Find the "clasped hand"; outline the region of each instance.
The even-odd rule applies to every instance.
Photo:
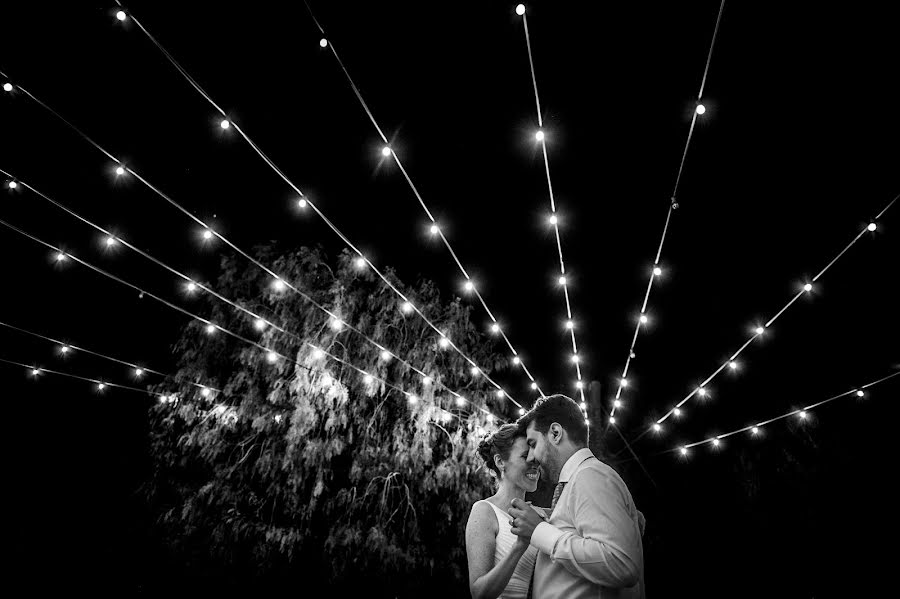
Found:
[[[523,500],[516,498],[511,501],[511,506],[509,510],[511,531],[522,539],[530,542],[531,537],[535,529],[543,520],[536,510]]]

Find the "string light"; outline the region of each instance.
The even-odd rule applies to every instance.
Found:
[[[761,335],[763,334],[765,330],[762,326],[758,326],[755,330],[756,335]]]
[[[58,252],[55,257],[55,258],[57,262],[61,262],[65,260],[66,258],[65,254],[61,252]]]
[[[278,356],[275,352],[271,351],[268,351],[266,355],[267,361],[270,363],[274,363],[278,361]]]
[[[696,392],[700,397],[704,397],[708,394],[707,390],[703,387],[699,387]]]
[[[466,398],[465,398],[461,396],[456,398],[456,405],[460,407],[465,406],[467,402]]]
[[[365,259],[362,257],[357,257],[354,261],[356,268],[360,270],[365,268],[367,263]]]
[[[320,349],[315,349],[312,354],[313,359],[318,360],[322,359],[324,356],[324,352]]]
[[[617,408],[621,408],[622,404],[621,400],[614,400],[614,406]]]
[[[3,88],[5,92],[12,92],[13,90],[13,86],[11,83],[7,82],[8,83],[4,83]]]
[[[538,130],[535,134],[535,138],[537,141],[542,142],[545,140],[545,136],[544,131],[540,130]]]
[[[565,328],[569,330],[573,329],[574,328],[574,324],[572,320],[567,320],[565,323]]]
[[[286,287],[286,283],[280,278],[276,278],[272,283],[272,287],[273,287],[275,291],[280,292],[284,291]]]
[[[500,332],[500,328],[498,323],[492,323],[490,327],[491,332],[495,334]]]
[[[512,359],[513,364],[516,365],[520,365],[521,361],[522,360],[518,357],[520,356],[514,356]],[[531,388],[536,388],[536,385],[535,385]]]
[[[499,399],[503,399],[505,396],[505,394],[503,390],[498,389],[495,393],[497,398]]]
[[[327,40],[325,38],[321,38],[319,42],[320,47],[322,48],[326,48],[328,44]]]
[[[728,362],[728,367],[732,370],[737,370],[738,366],[738,364],[734,361],[733,360]]]
[[[440,347],[443,348],[447,348],[450,344],[450,340],[445,337],[441,337],[438,342]]]
[[[409,394],[408,395],[408,400],[410,404],[416,404],[418,400],[417,396],[411,393]]]
[[[135,376],[139,378],[143,376],[144,372],[145,371],[141,368],[136,368],[134,372]]]
[[[521,16],[525,14],[525,8],[524,4],[518,4],[515,10],[517,15]]]
[[[612,417],[609,417],[609,422],[612,426],[613,425],[616,423],[616,419],[614,416],[610,416]]]
[[[211,389],[205,387],[201,389],[201,395],[204,397],[209,397],[211,393]]]
[[[660,424],[654,422],[653,429],[656,432],[660,432],[662,428]]]
[[[115,170],[115,174],[118,176],[122,176],[126,173],[125,169],[121,166],[117,166]]]
[[[127,17],[126,13],[121,10],[116,13],[116,17],[121,23],[121,21],[125,21]]]
[[[333,319],[330,324],[330,328],[334,331],[340,331],[342,330],[344,325],[343,325],[342,321],[341,321],[337,319]]]
[[[558,218],[555,214],[551,216],[550,216],[549,220],[550,224],[555,225],[559,224],[558,223]]]
[[[870,232],[874,232],[877,228],[877,224],[874,222],[873,222],[868,225],[867,230]]]
[[[368,385],[369,383],[370,385],[373,381],[373,377],[371,375],[367,374],[363,376],[363,382]]]
[[[186,284],[186,290],[189,292],[193,292],[196,290],[197,286],[194,282],[190,282]]]
[[[214,234],[208,229],[204,231],[202,235],[204,240],[208,240],[212,239],[213,235]]]
[[[583,389],[584,385],[582,381],[576,381],[575,385],[576,389]]]
[[[706,107],[702,104],[697,104],[695,110],[696,114],[699,115],[703,115],[706,111]]]
[[[98,391],[102,391],[106,388],[106,384],[102,382],[99,382],[97,386]]]
[[[60,347],[60,353],[64,355],[68,353],[70,351],[70,347],[65,345],[64,345]]]
[[[31,371],[32,376],[36,376],[40,374],[40,369],[34,368]]]
[[[567,278],[564,276],[560,276],[558,279],[558,284],[562,286],[565,286],[567,283]]]
[[[405,313],[409,313],[412,312],[413,308],[412,304],[408,301],[404,301],[401,305],[401,311]]]
[[[231,123],[226,119],[222,119],[220,122],[220,128],[224,130],[226,130],[230,128]]]
[[[465,282],[464,287],[466,291],[470,292],[474,290],[474,284],[470,280]]]
[[[809,292],[812,290],[812,285],[809,283],[808,283],[804,285],[804,291]]]
[[[423,378],[423,383],[426,387],[427,386],[431,385],[433,381],[431,377],[429,376],[427,376]]]
[[[388,140],[365,101],[359,90],[340,58],[336,49],[331,45],[332,54],[343,72],[357,99],[372,123],[383,143],[382,152],[383,157],[392,157],[397,166],[423,210],[432,224],[437,224],[434,217],[403,165],[401,158],[392,149]],[[444,243],[464,277],[469,280],[468,273],[445,235],[439,229],[436,233]],[[212,105],[212,100],[195,82],[188,77],[185,72],[157,42],[160,49],[173,64]],[[330,228],[346,243],[352,246],[347,238],[320,211],[316,210]],[[285,175],[275,167],[271,160],[265,157],[258,148],[253,146],[257,152],[289,185],[296,187]],[[478,291],[474,289],[474,294],[493,322],[497,320]],[[513,355],[517,353],[505,332],[500,332]],[[394,291],[401,295],[381,273],[377,273]],[[532,382],[533,377],[527,368],[522,369]],[[457,351],[469,362],[474,362],[454,346]],[[488,377],[489,382],[497,388],[502,387]],[[417,311],[437,333],[436,329],[417,309]],[[318,27],[324,38],[326,33],[317,22]],[[253,145],[247,136],[241,133],[249,143]],[[507,395],[516,404],[514,399]]]
[[[864,397],[865,395],[864,391],[860,390],[859,389],[856,393],[857,396],[860,397]]]
[[[111,247],[111,246],[115,245],[116,241],[115,237],[110,236],[106,238],[105,243],[107,247]]]
[[[703,95],[711,61],[718,34],[725,1],[721,0],[697,96],[695,110],[692,115],[679,165],[668,205],[666,217],[653,263],[652,275],[649,277],[640,312],[641,316],[635,327],[628,353],[622,372],[622,377],[627,375],[631,366],[631,362],[635,359],[635,350],[643,325],[647,324],[648,320],[645,316],[654,282],[662,273],[660,262],[673,212],[678,208],[677,196],[681,178],[693,135],[701,100]],[[616,398],[620,397],[623,388],[619,387],[616,391]],[[615,408],[611,408],[610,415],[615,415]]]
[[[211,334],[215,333],[216,329],[216,326],[210,323],[206,325],[205,329],[207,334]]]
[[[519,407],[518,413],[520,416],[524,416],[526,413],[526,411],[524,407],[520,408]]]
[[[430,233],[433,235],[439,234],[440,230],[437,224],[432,224],[430,227]]]
[[[470,368],[470,374],[473,376],[477,376],[480,372],[478,368],[473,366],[473,367]]]
[[[682,456],[686,456],[688,453],[688,449],[685,447],[681,447],[680,450],[680,452]]]
[[[863,389],[857,388],[838,394],[799,410],[795,409],[764,421],[757,421],[752,424],[743,427],[715,437],[692,443],[682,446],[679,451],[702,444],[709,443],[716,445],[718,440],[749,431],[754,436],[760,436],[763,427],[774,422],[795,416],[802,420],[808,420],[811,411],[824,405],[842,398],[858,394],[862,390],[882,383],[900,375],[900,370],[862,386]]]
[[[538,386],[536,382],[532,382],[529,387],[533,390],[537,390],[538,388]]]
[[[260,331],[264,330],[266,326],[266,322],[265,320],[261,318],[257,318],[254,322],[254,327],[255,329]]]
[[[620,381],[620,386],[622,387],[626,387],[628,386],[628,382],[627,378],[622,378]]]

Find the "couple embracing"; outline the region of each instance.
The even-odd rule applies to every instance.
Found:
[[[641,598],[645,597],[642,537],[644,521],[623,481],[613,469],[596,458],[588,448],[588,429],[581,411],[575,401],[563,395],[555,395],[538,400],[533,408],[515,424],[506,424],[480,442],[478,452],[498,482],[497,493],[473,505],[466,528],[466,544],[472,599],[522,599]],[[524,500],[525,493],[536,490],[539,477],[555,485],[550,508],[539,508]]]

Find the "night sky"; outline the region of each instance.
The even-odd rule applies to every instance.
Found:
[[[900,193],[900,92],[897,88],[897,20],[878,2],[829,6],[775,2],[726,3],[704,95],[707,112],[697,122],[649,310],[650,323],[638,342],[620,425],[631,439],[712,372]],[[724,373],[711,386],[710,400],[686,404],[689,417],[661,440],[644,439],[634,447],[656,484],[630,462],[620,466],[648,520],[647,585],[652,596],[828,595],[838,589],[876,589],[891,578],[883,548],[896,511],[888,497],[896,452],[892,439],[900,377],[873,389],[866,400],[850,398],[828,405],[805,427],[782,423],[761,441],[735,436],[718,455],[699,447],[688,462],[655,453],[808,405],[889,374],[900,368],[900,295],[896,281],[900,242],[900,207],[894,207],[742,356],[738,374]],[[545,181],[523,28],[510,1],[366,3],[313,1],[311,6],[432,212],[509,336],[546,392],[575,392]],[[529,25],[584,373],[603,385],[605,410],[624,362],[667,210],[719,5],[711,3],[529,3]],[[380,139],[302,3],[266,4],[131,2],[126,5],[241,127],[365,254],[406,281],[433,279],[447,297],[463,294],[461,275],[444,247],[428,234],[428,220],[393,161],[382,159]],[[118,23],[113,2],[0,8],[0,69],[244,250],[275,239],[283,249],[320,245],[335,256],[344,245],[251,150],[234,131],[221,131],[216,114],[131,22]],[[90,385],[0,365],[11,445],[5,455],[26,524],[16,541],[26,562],[66,570],[73,586],[105,576],[109,587],[133,594],[165,566],[144,534],[130,494],[145,467],[146,397],[125,390],[98,395]],[[135,181],[113,176],[113,163],[22,93],[0,94],[0,167],[199,281],[215,281],[224,246],[202,243],[197,225]],[[187,319],[74,264],[55,265],[48,251],[1,226],[2,321],[166,372],[172,369],[171,346]],[[121,247],[108,252],[97,232],[22,189],[2,189],[0,218],[149,290],[203,313],[171,275]],[[127,369],[82,355],[61,359],[53,345],[0,328],[0,357],[125,384],[134,383]],[[535,399],[524,375],[510,368],[496,377],[523,404]],[[763,499],[745,502],[751,478]],[[490,323],[480,306],[472,301],[475,322]]]

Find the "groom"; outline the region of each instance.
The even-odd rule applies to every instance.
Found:
[[[543,479],[555,484],[551,515],[546,522],[521,499],[514,499],[508,512],[511,518],[512,532],[527,539],[538,551],[531,592],[532,599],[644,598],[644,567],[639,514],[625,483],[614,470],[596,458],[588,448],[588,431],[582,412],[573,400],[563,395],[555,395],[538,400],[533,408],[517,421],[529,444],[528,461],[539,465]]]

